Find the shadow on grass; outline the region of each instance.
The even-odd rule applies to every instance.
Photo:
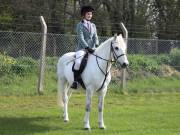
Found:
[[[35,117],[31,118],[19,117],[0,117],[0,135],[32,135],[36,133],[45,133],[50,131],[51,130],[61,130],[61,127],[54,126],[52,127],[46,124],[49,122],[47,120],[50,118],[46,117]],[[45,123],[42,122],[46,121],[45,122]]]

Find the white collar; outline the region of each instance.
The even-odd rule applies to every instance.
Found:
[[[83,19],[83,22],[87,24],[88,23],[92,24],[90,23],[92,22],[85,20],[87,19]]]

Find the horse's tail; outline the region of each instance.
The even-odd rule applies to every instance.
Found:
[[[65,80],[63,76],[64,76],[63,73],[64,70],[63,65],[61,59],[62,58],[60,58],[57,65],[57,75],[58,79],[57,86],[58,91],[57,94],[57,102],[59,106],[63,107],[64,106],[62,96],[62,94],[64,90]]]
[[[67,66],[67,62],[72,60],[74,59],[73,55],[74,57],[74,53],[69,54],[71,53],[67,54],[69,55],[66,54],[61,57],[60,58],[58,61],[57,65],[57,69],[58,83],[58,105],[62,106],[63,107],[64,105],[63,100],[66,100],[67,97],[69,101],[69,98],[72,93],[73,92],[69,92],[70,85],[69,84],[66,77],[65,78],[65,74],[64,71]]]

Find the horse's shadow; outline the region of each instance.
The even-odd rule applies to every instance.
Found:
[[[0,117],[0,135],[27,135],[31,134],[47,132],[51,130],[58,130],[61,128],[59,127],[52,127],[46,124],[39,124],[41,123],[37,121],[45,121],[47,123],[46,121],[50,118],[46,117],[15,117]]]

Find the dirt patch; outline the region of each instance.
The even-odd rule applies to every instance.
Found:
[[[180,76],[180,72],[173,68],[173,67],[166,65],[162,65],[160,69],[161,69],[159,73],[160,76],[168,77],[173,76]]]
[[[126,77],[128,80],[133,78],[136,77],[148,77],[152,76],[156,75],[154,76],[164,77],[179,76],[180,78],[180,72],[178,71],[174,68],[168,65],[162,65],[160,68],[160,69],[157,73],[153,73],[141,70],[139,71],[134,71],[129,68],[126,71]],[[115,68],[116,67],[112,67],[111,74],[113,79],[121,79],[122,77],[122,72],[123,70]]]

